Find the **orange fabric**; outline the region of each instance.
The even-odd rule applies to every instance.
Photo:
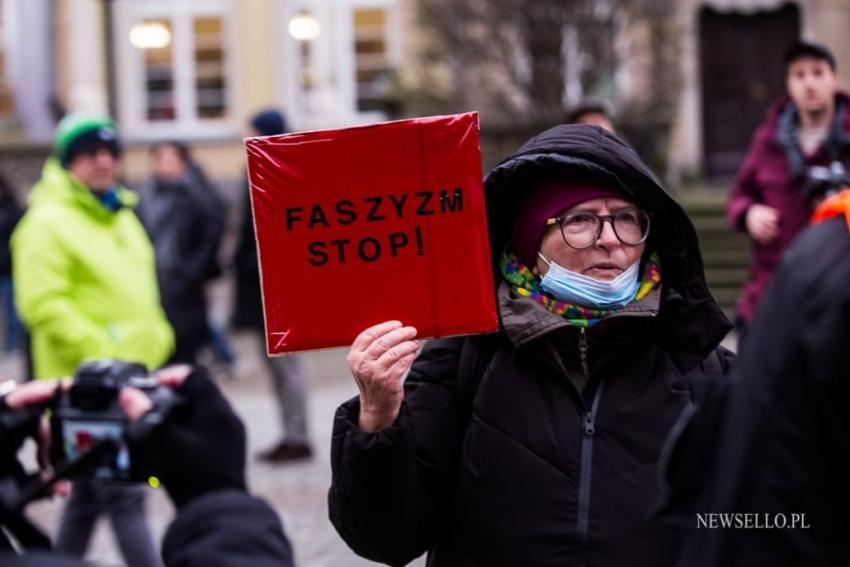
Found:
[[[812,216],[812,223],[817,224],[823,221],[838,215],[844,215],[846,219],[849,229],[850,227],[850,189],[844,189],[838,194],[824,200],[815,210]]]

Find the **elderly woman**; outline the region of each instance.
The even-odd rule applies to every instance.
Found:
[[[428,341],[421,351],[414,329],[394,320],[366,329],[356,340],[347,359],[361,394],[339,408],[334,424],[330,516],[339,533],[359,555],[399,566],[428,551],[430,566],[659,566],[672,564],[678,549],[678,533],[651,518],[658,495],[657,470],[662,446],[671,426],[690,400],[693,382],[727,373],[731,355],[718,344],[731,326],[706,289],[695,230],[685,213],[664,191],[630,148],[597,126],[561,125],[538,135],[493,170],[486,178],[490,239],[499,280],[496,293],[501,323],[498,334]]]

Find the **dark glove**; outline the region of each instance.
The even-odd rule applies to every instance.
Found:
[[[28,406],[15,410],[9,408],[4,397],[0,397],[0,478],[13,477],[17,483],[23,483],[27,477],[17,458],[17,454],[26,438],[30,437],[35,438],[38,431],[40,417],[44,411],[44,407],[40,405]]]
[[[40,419],[44,411],[44,405],[31,405],[15,410],[8,407],[5,397],[0,397],[0,525],[4,526],[0,534],[0,549],[6,542],[3,532],[10,534],[24,549],[50,549],[50,540],[24,516],[20,506],[21,487],[31,479],[18,460],[17,453],[27,437],[35,438],[38,432]]]
[[[194,369],[177,392],[186,402],[153,431],[146,445],[155,469],[175,505],[179,509],[195,498],[211,492],[226,489],[245,489],[246,439],[244,425],[204,369]]]

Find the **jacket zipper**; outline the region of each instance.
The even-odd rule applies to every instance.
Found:
[[[586,327],[580,328],[579,347],[580,361],[586,384],[590,378],[588,359],[588,348],[586,332]]]
[[[587,565],[587,547],[589,531],[589,521],[593,441],[595,430],[595,419],[605,382],[600,382],[594,394],[590,409],[585,414],[582,426],[583,432],[580,462],[579,485],[577,512],[576,533],[580,549],[578,565]],[[588,382],[590,378],[587,352],[588,348],[585,328],[581,329],[579,346],[582,369]]]

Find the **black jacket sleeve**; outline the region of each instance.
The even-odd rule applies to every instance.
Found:
[[[691,567],[715,565],[848,565],[846,532],[843,515],[847,503],[846,480],[834,471],[844,470],[850,451],[850,419],[846,410],[849,393],[850,341],[850,237],[843,217],[806,229],[787,250],[761,302],[741,352],[734,386],[730,392],[723,425],[717,432],[720,447],[699,505],[700,511],[805,514],[811,529],[696,529],[693,517],[680,565]]]
[[[391,565],[403,565],[432,548],[440,527],[441,513],[453,495],[463,434],[460,430],[456,400],[456,377],[462,339],[428,340],[405,382],[405,396],[399,417],[392,426],[378,433],[366,433],[358,428],[359,404],[356,398],[342,405],[336,412],[332,443],[332,485],[329,495],[330,518],[339,533],[352,549],[361,556]]]
[[[277,514],[262,500],[251,496],[240,490],[225,490],[211,493],[192,501],[183,508],[169,528],[163,541],[162,554],[165,564],[171,567],[207,566],[211,565],[228,566],[290,567],[294,565],[292,551]]]

